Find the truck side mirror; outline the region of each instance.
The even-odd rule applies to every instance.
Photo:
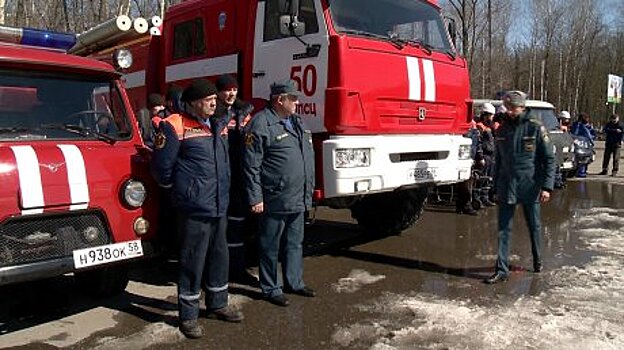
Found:
[[[447,29],[450,36],[452,42],[455,47],[457,47],[457,29],[455,20],[453,18],[447,17],[448,22],[447,25]]]
[[[305,34],[305,23],[298,20],[297,16],[286,15],[282,15],[280,18],[280,33],[284,36],[301,36]]]

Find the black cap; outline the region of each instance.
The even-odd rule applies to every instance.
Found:
[[[300,92],[297,89],[295,84],[293,80],[288,80],[286,81],[273,83],[270,87],[271,92],[271,96],[286,94],[296,96],[300,96]]]
[[[184,102],[190,102],[204,98],[208,96],[215,95],[217,94],[217,90],[215,86],[209,81],[205,79],[197,79],[192,81],[190,85],[183,91],[181,99]]]
[[[236,79],[232,76],[228,74],[223,75],[219,76],[216,82],[216,87],[218,91],[222,91],[227,90],[234,88],[238,89],[238,84]]]
[[[157,93],[153,93],[148,96],[147,103],[147,107],[151,109],[151,108],[164,105],[164,101],[163,96]]]
[[[174,84],[174,85],[169,86],[169,87],[166,94],[166,100],[170,101],[179,99],[183,92],[183,89],[179,86]]]

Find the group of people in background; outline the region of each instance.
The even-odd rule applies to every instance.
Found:
[[[611,176],[617,176],[619,170],[620,148],[621,150],[624,133],[624,125],[617,114],[612,114],[609,118],[608,122],[603,126],[602,130],[605,140],[605,149],[602,162],[602,171],[597,175],[609,175],[609,164],[612,160]],[[584,137],[591,147],[594,147],[594,142],[597,137],[597,133],[592,124],[590,115],[586,113],[580,113],[577,120],[571,124],[571,117],[569,111],[561,111],[559,115],[560,125],[560,129],[565,132],[569,132],[574,135]],[[578,170],[577,176],[581,177],[586,177],[586,165],[582,165]]]
[[[177,242],[168,242],[179,247],[178,305],[179,311],[179,329],[187,338],[200,338],[204,333],[198,322],[201,291],[205,291],[206,317],[231,322],[241,322],[244,317],[240,311],[228,305],[228,282],[259,283],[263,298],[273,304],[284,307],[290,303],[284,292],[312,298],[317,294],[303,282],[303,250],[304,213],[311,208],[314,183],[314,169],[312,135],[295,113],[300,94],[291,80],[271,84],[268,105],[252,117],[253,106],[239,99],[237,79],[229,75],[222,75],[214,83],[205,79],[196,79],[185,89],[170,87],[165,98],[156,94],[149,95],[146,110],[138,115],[145,144],[153,150],[153,174],[162,191],[160,226],[165,236],[174,238],[177,227]],[[245,260],[248,227],[253,227],[258,243],[259,281],[247,272]],[[281,283],[278,270],[278,257],[281,262]]]

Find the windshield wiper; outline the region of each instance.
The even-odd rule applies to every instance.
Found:
[[[407,44],[420,48],[428,55],[431,55],[434,49],[435,48],[431,45],[426,43],[421,40],[417,39],[400,39],[402,40]]]
[[[21,127],[1,127],[0,129],[0,133],[14,133],[27,132],[28,130],[27,128]]]
[[[94,136],[98,139],[112,144],[116,142],[116,139],[108,135],[89,128],[78,125],[72,124],[43,124],[40,128],[49,129],[57,129],[66,131],[81,135],[81,136],[86,137]]]
[[[394,46],[399,49],[403,49],[405,45],[404,41],[401,39],[391,37],[365,31],[359,30],[348,29],[344,29],[339,32],[346,34],[349,34],[362,36],[379,39],[390,43]]]

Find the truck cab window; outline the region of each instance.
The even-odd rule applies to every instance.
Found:
[[[202,55],[205,53],[205,41],[203,20],[200,18],[195,18],[195,19],[183,22],[175,25],[174,30],[173,55],[174,60],[187,58]]]
[[[266,0],[265,16],[264,37],[264,42],[280,39],[286,37],[280,33],[279,22],[280,15],[289,14],[289,1],[285,0]],[[300,0],[299,16],[299,20],[305,23],[305,35],[319,32],[319,29],[314,0]]]

